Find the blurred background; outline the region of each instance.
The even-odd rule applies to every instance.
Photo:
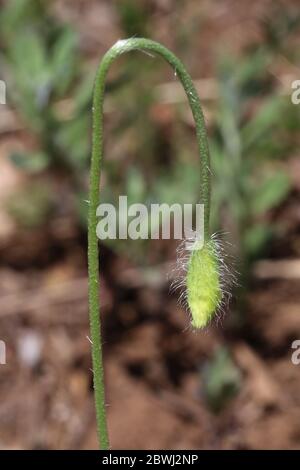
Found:
[[[300,2],[257,0],[245,3],[237,0],[97,0],[13,0],[0,2],[0,79],[6,82],[6,105],[0,104],[0,339],[6,343],[6,365],[0,365],[0,448],[5,449],[97,449],[92,385],[87,300],[86,226],[91,132],[91,96],[96,67],[102,55],[117,39],[140,35],[162,42],[179,56],[191,74],[202,101],[209,134],[213,173],[212,230],[223,233],[240,276],[228,313],[204,331],[195,333],[188,329],[188,315],[178,303],[178,295],[170,293],[170,268],[176,257],[177,240],[119,241],[101,244],[101,295],[109,425],[112,449],[275,449],[300,447],[300,366],[292,363],[292,342],[300,338],[300,163],[299,156],[300,106],[291,104],[292,82],[300,78],[299,64]],[[136,52],[120,58],[109,73],[105,109],[105,156],[101,187],[103,201],[116,202],[120,193],[128,195],[129,202],[197,202],[199,195],[199,165],[193,120],[175,73],[160,59]]]

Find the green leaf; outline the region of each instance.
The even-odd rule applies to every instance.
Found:
[[[241,132],[242,140],[244,149],[247,149],[252,146],[257,146],[257,142],[263,136],[271,130],[273,126],[282,120],[282,115],[284,102],[282,96],[273,96],[264,103],[255,115],[243,128]]]
[[[60,35],[53,46],[52,57],[52,75],[54,78],[54,87],[57,93],[61,96],[65,93],[75,77],[76,73],[76,54],[77,36],[73,30],[69,28],[65,28]]]
[[[14,40],[16,31],[29,25],[32,27],[34,25],[41,22],[46,16],[46,0],[10,0],[9,2],[5,2],[5,5],[1,5],[0,24],[0,32],[6,41]]]
[[[270,226],[262,223],[261,224],[257,224],[247,229],[244,234],[243,240],[244,250],[247,255],[251,258],[255,258],[260,255],[267,244],[273,236],[273,231]]]
[[[145,196],[145,180],[141,172],[136,168],[130,168],[127,173],[126,184],[126,194],[128,198],[128,203],[131,204],[138,203],[144,200]]]
[[[80,113],[81,111],[86,109],[90,109],[92,105],[92,97],[96,71],[94,70],[87,71],[82,78],[81,82],[76,89],[74,98],[75,102],[75,111]]]
[[[51,83],[52,79],[47,57],[46,46],[44,40],[36,32],[29,31],[25,34],[17,33],[8,52],[11,68],[10,72],[11,78],[15,83],[12,87],[12,98],[17,107],[24,117],[37,132],[41,132],[45,123],[45,118],[41,119],[41,113],[48,113],[49,101],[51,90]],[[30,50],[30,54],[23,53]]]
[[[90,147],[90,143],[88,138],[90,123],[88,116],[84,114],[78,118],[66,123],[59,128],[55,137],[55,141],[58,146],[66,156],[67,159],[74,169],[81,169],[85,167],[89,155]]]
[[[207,361],[202,374],[204,394],[209,407],[216,413],[221,411],[234,396],[238,393],[241,383],[241,373],[233,361],[228,350],[222,347],[220,347],[209,361]]]
[[[288,194],[290,190],[290,180],[287,174],[280,172],[278,172],[273,175],[267,178],[260,187],[256,189],[251,202],[253,213],[256,215],[261,214],[277,206],[284,201]]]
[[[10,155],[10,159],[14,165],[23,170],[29,173],[37,173],[42,171],[46,169],[50,163],[50,159],[48,155],[44,152],[24,153],[16,152]]]

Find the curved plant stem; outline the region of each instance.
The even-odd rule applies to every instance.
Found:
[[[204,204],[204,232],[206,240],[209,235],[210,189],[210,169],[209,154],[205,124],[199,98],[190,76],[181,62],[173,53],[159,43],[143,38],[132,38],[125,40],[120,40],[105,54],[99,66],[96,77],[93,99],[93,127],[92,150],[90,177],[90,191],[88,233],[89,295],[89,307],[94,383],[97,425],[101,449],[109,449],[109,443],[106,419],[103,364],[102,359],[102,348],[100,326],[99,277],[99,258],[98,243],[96,231],[97,221],[96,212],[99,201],[99,187],[101,164],[103,153],[103,108],[105,88],[105,79],[111,64],[121,54],[134,50],[140,50],[149,51],[161,56],[171,65],[182,84],[187,96],[195,122],[198,147],[200,155],[200,202]]]

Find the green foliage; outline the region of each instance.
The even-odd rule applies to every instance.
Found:
[[[24,30],[28,28],[41,26],[40,19],[45,17],[46,11],[46,0],[11,0],[7,2],[2,10],[1,15],[1,33],[8,42],[13,40],[15,35],[16,31]]]
[[[268,71],[279,49],[289,56],[285,40],[299,25],[299,17],[283,7],[278,14],[264,19],[263,26],[267,42],[262,46],[254,45],[244,54],[244,58],[235,61],[223,53],[218,72],[220,99],[214,103],[214,119],[212,123],[210,148],[214,188],[212,195],[212,220],[214,231],[224,227],[235,233],[241,256],[247,262],[261,255],[277,232],[277,227],[264,219],[266,214],[281,204],[289,194],[290,184],[280,161],[292,153],[298,144],[299,120],[299,107],[290,105],[289,99],[279,95],[274,86],[274,80]],[[9,97],[37,141],[38,151],[12,154],[11,159],[22,170],[36,174],[49,169],[66,172],[72,180],[76,194],[86,200],[86,178],[90,149],[89,129],[92,85],[94,80],[94,70],[87,69],[78,49],[78,36],[69,25],[60,23],[50,12],[49,3],[43,0],[11,0],[2,8],[0,16],[0,61],[10,84]],[[129,202],[186,202],[197,203],[199,198],[199,177],[197,164],[194,157],[198,153],[191,129],[182,125],[187,107],[183,104],[175,108],[178,119],[169,118],[169,123],[165,124],[153,114],[158,70],[162,71],[159,59],[155,59],[155,68],[152,58],[135,53],[107,85],[113,109],[113,126],[109,143],[110,151],[105,166],[105,176],[109,183],[103,187],[102,201],[115,202],[119,193],[128,194]],[[127,0],[116,5],[124,35],[146,35],[152,17],[146,2],[137,3]],[[135,246],[116,240],[112,245],[114,249],[142,261],[145,253],[145,241],[135,242]],[[187,43],[183,50],[188,51]]]
[[[241,373],[233,361],[228,350],[222,347],[220,347],[210,359],[206,363],[201,372],[202,386],[203,392],[208,405],[213,412],[218,413],[223,410],[230,401],[230,400],[234,398],[240,389],[242,378]]]
[[[5,75],[9,78],[10,86],[10,98],[29,128],[38,140],[41,149],[38,155],[24,155],[22,159],[13,155],[12,159],[19,166],[29,169],[33,164],[37,172],[39,165],[42,171],[47,166],[64,168],[77,176],[77,182],[80,178],[79,170],[87,164],[89,153],[89,145],[87,133],[90,123],[88,104],[91,104],[91,82],[89,74],[84,74],[81,60],[77,46],[78,40],[77,35],[69,25],[59,23],[55,18],[50,15],[47,2],[34,0],[20,1],[13,0],[7,3],[0,15],[0,35],[3,45],[0,51]],[[70,110],[65,110],[65,106],[69,106]]]
[[[213,222],[215,229],[219,229],[220,216],[225,214],[230,226],[235,228],[240,247],[240,253],[246,262],[262,254],[267,244],[276,234],[276,228],[262,222],[261,218],[269,211],[278,206],[286,199],[290,191],[290,181],[280,162],[288,150],[282,135],[284,128],[281,115],[289,115],[291,106],[288,98],[282,97],[273,92],[271,96],[260,95],[264,86],[249,89],[248,82],[264,83],[266,79],[261,75],[262,63],[266,71],[271,56],[265,51],[258,49],[257,53],[245,59],[237,66],[228,60],[220,65],[219,73],[220,93],[220,106],[213,132],[213,141],[211,147],[212,170],[214,175],[213,210]],[[258,103],[256,109],[249,111],[254,100]]]
[[[25,171],[30,174],[35,174],[40,172],[44,170],[48,167],[49,163],[49,156],[41,151],[39,152],[26,153],[16,152],[11,154],[10,157],[12,162],[20,169]]]
[[[271,209],[279,205],[287,196],[290,190],[290,181],[286,173],[279,172],[275,172],[270,176],[265,178],[260,186],[257,186],[252,200],[251,199],[252,212],[256,215],[262,214]]]
[[[254,259],[260,257],[258,256],[263,256],[264,248],[271,242],[274,237],[274,230],[271,226],[266,223],[258,223],[260,222],[254,224],[247,229],[244,234],[243,241],[243,247],[244,251],[250,259]]]

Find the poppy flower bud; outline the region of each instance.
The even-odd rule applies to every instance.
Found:
[[[214,240],[210,240],[205,242],[202,248],[192,250],[188,263],[186,278],[186,289],[187,301],[192,317],[192,325],[196,328],[201,328],[206,326],[220,306],[222,299],[222,289],[220,279],[220,272],[218,258],[218,252]]]

